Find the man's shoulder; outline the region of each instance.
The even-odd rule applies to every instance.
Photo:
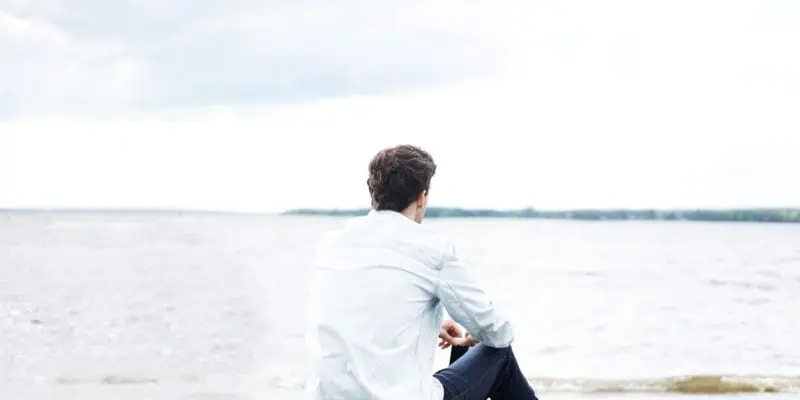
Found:
[[[417,227],[418,232],[417,233],[421,239],[430,244],[443,249],[449,247],[452,242],[450,241],[449,237],[440,231],[428,225],[422,224],[418,224]]]
[[[366,221],[366,217],[364,216],[348,217],[345,221],[338,226],[321,232],[317,238],[316,243],[317,252],[327,247],[332,247],[345,246],[350,241],[356,241],[359,236],[363,236],[363,227]]]
[[[322,233],[318,240],[317,249],[321,251],[354,246],[360,248],[379,247],[402,253],[423,263],[433,268],[439,268],[443,260],[453,251],[453,243],[447,236],[433,227],[425,224],[419,224],[412,221],[392,220],[378,220],[363,216],[349,218],[340,227]]]
[[[427,264],[431,267],[437,269],[441,268],[443,261],[450,253],[453,247],[452,243],[448,236],[433,227],[422,224],[416,224],[409,229],[409,233],[398,239],[398,244],[403,247],[417,254]]]

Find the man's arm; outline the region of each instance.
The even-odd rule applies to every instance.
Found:
[[[513,340],[513,331],[510,321],[499,314],[464,262],[456,256],[455,251],[452,245],[448,245],[448,249],[445,253],[438,271],[437,295],[451,317],[460,324],[478,341],[488,346],[500,348],[509,346]]]

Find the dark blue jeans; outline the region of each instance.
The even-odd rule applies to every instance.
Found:
[[[493,348],[479,344],[471,349],[459,348],[452,349],[450,366],[433,374],[443,385],[445,394],[443,400],[485,400],[489,397],[493,400],[538,400],[532,388],[522,373],[511,348]]]

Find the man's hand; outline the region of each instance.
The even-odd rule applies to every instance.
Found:
[[[447,319],[441,326],[439,336],[440,341],[438,345],[440,349],[446,349],[451,346],[464,347],[471,347],[478,343],[467,332],[466,334],[453,320]]]

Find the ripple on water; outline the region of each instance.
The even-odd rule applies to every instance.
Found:
[[[762,282],[736,281],[730,280],[708,279],[707,283],[712,286],[730,286],[744,289],[749,290],[756,290],[766,292],[771,292],[776,291],[777,287],[768,283]]]

